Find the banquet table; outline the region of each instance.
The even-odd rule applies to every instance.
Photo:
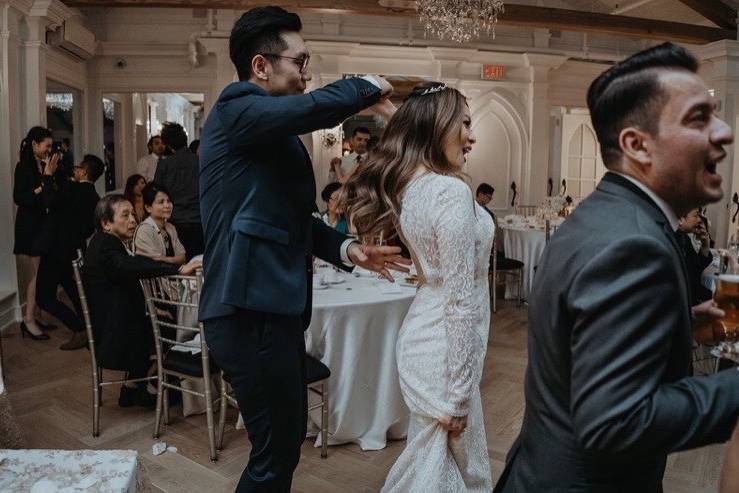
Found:
[[[327,269],[318,268],[315,277],[336,276],[340,283],[330,284],[324,289],[314,289],[312,319],[305,335],[307,353],[322,361],[331,371],[329,382],[329,444],[356,443],[364,450],[377,450],[385,447],[387,438],[404,438],[407,432],[409,412],[401,394],[395,354],[396,341],[400,328],[415,295],[415,287],[400,287],[401,277],[394,286],[363,270],[360,277],[346,273],[334,273]],[[315,426],[320,425],[320,408],[310,412],[310,421]],[[319,434],[315,447],[321,446]]]
[[[544,230],[528,226],[510,225],[503,222],[500,226],[504,233],[504,244],[506,257],[524,262],[523,272],[524,273],[522,298],[527,299],[533,282],[534,272],[534,268],[537,264],[542,254],[546,244],[546,234]],[[517,287],[515,282],[507,282],[506,291],[506,298],[512,298],[516,296]]]
[[[89,491],[104,493],[129,493],[149,491],[136,451],[130,450],[76,450],[72,451],[58,450],[7,450],[0,450],[0,492],[29,492],[33,493]]]

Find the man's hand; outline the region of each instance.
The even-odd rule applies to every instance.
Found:
[[[721,341],[724,337],[724,332],[718,321],[725,316],[725,312],[719,308],[713,300],[709,300],[691,308],[692,315],[694,319],[694,338],[697,342],[705,344],[712,344]]]
[[[449,432],[449,438],[458,438],[461,434],[466,428],[467,424],[467,416],[462,417],[458,417],[444,416],[438,420],[443,429]]]
[[[335,157],[331,159],[330,164],[330,169],[336,171],[340,166],[342,161],[340,157]]]
[[[388,97],[393,91],[393,86],[384,78],[378,75],[374,75],[372,76],[380,87],[382,97]]]
[[[393,103],[391,102],[389,98],[381,98],[376,104],[369,108],[369,110],[380,116],[387,122],[392,118],[397,109]]]
[[[384,246],[375,246],[361,245],[355,242],[350,244],[347,251],[348,257],[354,264],[378,273],[384,278],[394,283],[394,279],[390,273],[389,269],[401,272],[409,272],[408,266],[412,264],[412,261],[399,255],[401,251],[400,247]]]
[[[190,262],[180,267],[180,274],[185,275],[191,275],[198,269],[202,267],[202,260],[191,260]]]

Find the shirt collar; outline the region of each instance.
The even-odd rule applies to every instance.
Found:
[[[679,224],[679,219],[671,207],[662,199],[645,185],[636,179],[628,175],[615,172],[614,173],[628,180],[641,190],[656,204],[668,221],[672,230],[677,231]]]

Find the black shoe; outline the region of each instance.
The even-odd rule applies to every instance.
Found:
[[[138,406],[144,407],[148,409],[154,409],[156,406],[156,401],[157,395],[149,393],[146,389],[146,383],[136,389],[131,389],[135,391],[133,399],[133,403]]]
[[[120,391],[118,403],[119,407],[125,408],[134,406],[135,404],[134,400],[135,394],[138,390],[137,388],[133,388],[122,385]]]
[[[69,340],[60,346],[59,350],[75,350],[83,348],[87,346],[88,342],[87,335],[85,331],[81,331],[79,332],[75,332]]]
[[[50,331],[58,329],[58,326],[52,323],[46,324],[43,323],[38,320],[35,320],[36,323],[41,330],[46,331]]]
[[[41,334],[37,335],[31,332],[26,325],[25,322],[21,322],[20,326],[21,330],[22,337],[23,339],[27,335],[33,340],[47,340],[51,338],[46,334]]]

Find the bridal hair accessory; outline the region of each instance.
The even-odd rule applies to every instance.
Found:
[[[440,92],[447,89],[447,85],[442,83],[442,84],[428,88],[422,91],[422,92],[418,95],[423,96]]]

